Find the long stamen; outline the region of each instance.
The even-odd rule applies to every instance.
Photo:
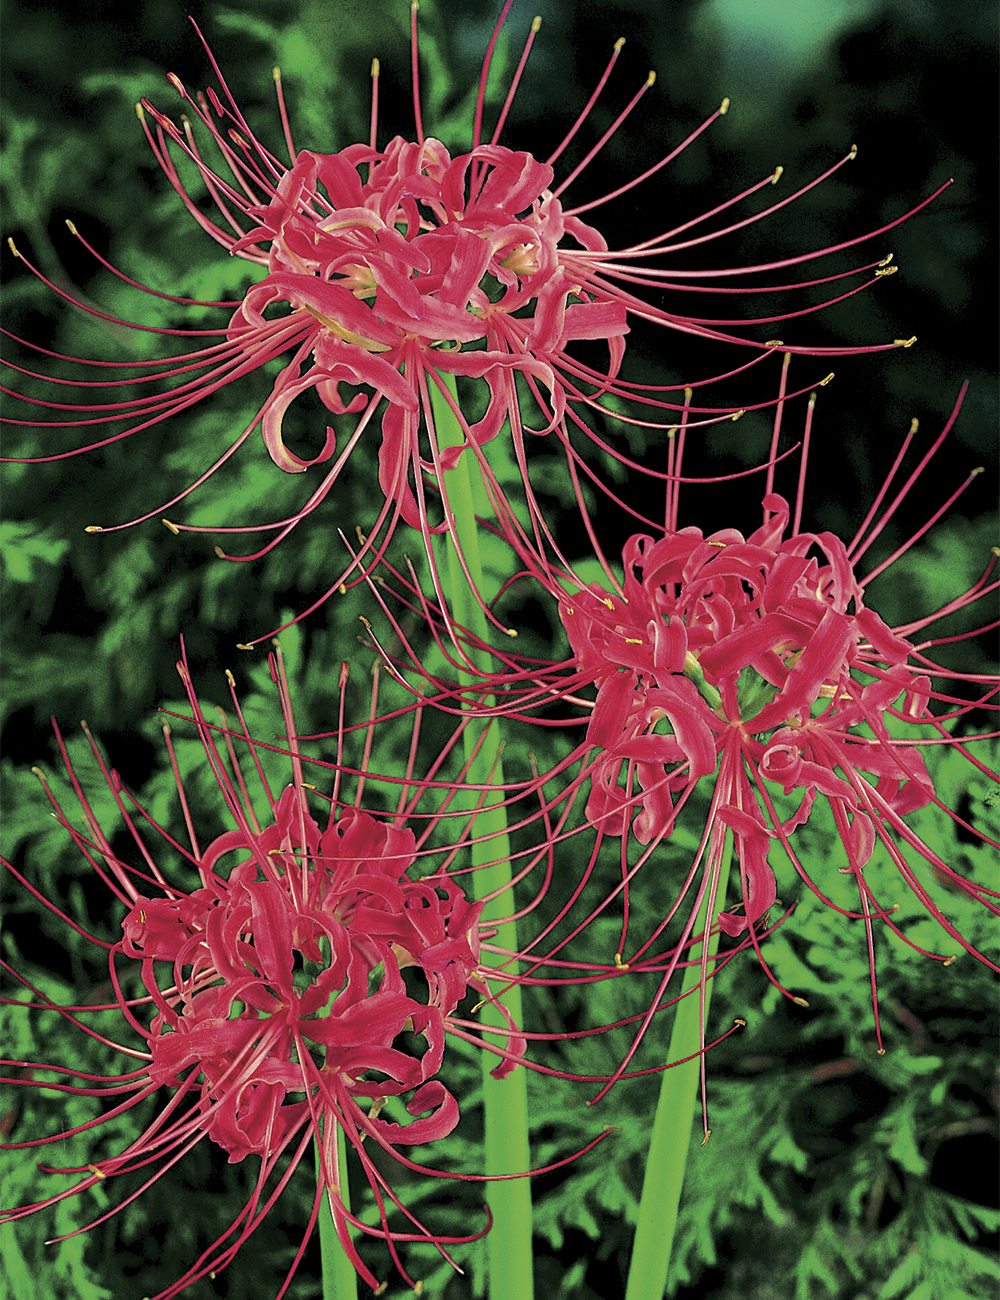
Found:
[[[730,101],[726,97],[717,110],[671,151],[641,174],[616,189],[588,202],[565,209],[567,215],[577,216],[600,206],[628,192],[654,175],[671,162],[716,121],[728,111]],[[655,244],[710,217],[769,183],[774,184],[783,172],[779,166],[772,175],[735,198],[720,205],[717,209],[693,219],[672,231],[631,246],[628,251],[632,253]],[[617,257],[625,254],[613,254]]]
[[[506,0],[503,8],[490,36],[482,64],[475,110],[472,138],[473,152],[480,147],[482,135],[482,125],[488,77],[496,44],[514,0]]]
[[[291,164],[294,165],[297,152],[294,145],[284,95],[280,68],[276,65],[273,69],[273,77],[278,104],[283,133]]]
[[[977,467],[970,471],[965,480],[931,516],[928,520],[889,556],[861,579],[859,584],[864,587],[889,567],[919,541],[964,492],[975,478],[984,472],[984,467]]]
[[[781,426],[787,388],[787,380],[791,357],[791,352],[785,352],[782,365],[779,385],[778,400],[776,405],[765,490],[765,498],[773,493],[774,479],[774,471],[780,437]],[[766,507],[763,516],[766,524],[771,512]]]
[[[851,555],[851,561],[855,564],[870,547],[880,534],[893,516],[924,469],[949,434],[958,416],[968,388],[968,381],[962,385],[958,398],[944,427],[896,495],[892,503],[883,514],[878,523],[869,534],[864,543],[854,548]]]
[[[377,148],[378,107],[380,63],[378,58],[373,58],[371,65],[371,102],[369,147],[374,152]]]
[[[421,146],[424,142],[420,96],[418,33],[417,13],[419,6],[419,0],[411,0],[411,67],[413,104],[416,139]]]
[[[645,94],[655,84],[656,74],[651,70],[643,84],[612,124],[582,160],[556,188],[552,193],[558,198],[565,190],[583,171],[604,147],[625,121]]]
[[[540,16],[536,16],[533,20],[525,45],[502,108],[490,143],[495,144],[500,136],[522,76],[529,55],[536,35],[540,28],[542,20]]]
[[[800,457],[800,463],[795,502],[795,509],[791,531],[793,537],[799,533],[801,522],[804,499],[805,482],[809,451],[812,423],[817,397],[814,391],[810,396],[808,401]]]
[[[615,41],[611,57],[594,90],[572,126],[560,144],[546,160],[549,165],[553,165],[571,142],[590,114],[599,96],[605,85],[625,43],[625,37],[620,37]]]

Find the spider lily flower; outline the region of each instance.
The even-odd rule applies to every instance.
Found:
[[[806,311],[784,310],[747,322],[693,314],[689,294],[781,293],[804,286],[829,285],[835,302],[892,273],[889,256],[794,283],[798,267],[880,236],[935,197],[870,233],[811,252],[749,266],[702,270],[671,267],[670,258],[770,216],[822,182],[855,156],[854,146],[827,170],[761,211],[731,222],[730,209],[780,180],[781,168],[701,215],[612,250],[589,214],[652,179],[727,109],[728,101],[652,166],[609,193],[572,200],[567,196],[654,82],[652,73],[584,158],[559,178],[556,165],[595,107],[619,55],[621,41],[576,123],[547,160],[498,142],[539,23],[533,25],[492,137],[484,129],[485,90],[493,49],[511,5],[507,0],[484,57],[469,151],[455,156],[423,129],[419,84],[414,74],[415,133],[379,144],[377,60],[374,64],[371,137],[330,154],[296,149],[276,76],[288,165],[252,132],[213,60],[220,88],[192,98],[175,75],[169,77],[186,108],[182,126],[144,99],[138,111],[156,159],[197,224],[226,251],[259,267],[262,277],[238,303],[197,303],[229,316],[218,330],[153,330],[192,344],[157,368],[124,361],[114,378],[87,381],[94,392],[124,381],[142,386],[143,395],[81,407],[50,400],[40,404],[68,417],[29,427],[100,430],[88,445],[23,459],[55,460],[112,443],[158,426],[280,357],[285,364],[250,422],[189,489],[140,517],[144,520],[172,508],[233,455],[258,427],[273,464],[290,474],[326,466],[301,508],[276,522],[207,528],[164,520],[172,530],[272,535],[248,560],[266,553],[327,498],[360,440],[378,427],[381,507],[360,553],[332,581],[330,593],[376,567],[400,518],[421,532],[436,580],[432,533],[450,532],[471,582],[453,518],[447,476],[463,454],[475,457],[497,524],[537,551],[559,555],[529,480],[526,433],[558,437],[576,481],[577,438],[590,439],[633,471],[664,477],[612,448],[587,422],[594,411],[646,427],[670,429],[683,405],[666,390],[620,377],[630,320],[637,320],[708,341],[735,344],[751,355],[744,364],[696,383],[699,388],[765,361],[776,344],[763,336]],[[334,417],[307,458],[288,448],[281,429],[288,407],[311,390]],[[528,523],[519,520],[483,449],[506,428],[523,480]],[[460,410],[445,380],[482,381],[485,412],[471,423]],[[441,435],[430,400],[437,395],[451,407],[461,432],[457,446]],[[692,428],[730,418],[738,408],[687,404]],[[791,350],[816,355],[875,351],[913,342],[830,348],[797,344]],[[199,171],[215,214],[188,189],[177,160]],[[607,365],[598,367],[577,355],[579,341],[606,343]],[[123,277],[136,288],[185,306],[190,303]],[[418,64],[415,4],[412,31],[414,69]],[[670,310],[657,305],[667,291],[678,299]],[[530,427],[523,413],[531,407],[539,417]]]
[[[974,605],[997,590],[995,550],[981,578],[937,610],[891,628],[868,602],[867,587],[923,536],[981,471],[975,470],[895,553],[862,576],[858,564],[906,498],[953,427],[964,389],[944,429],[891,497],[894,482],[917,430],[916,420],[860,529],[849,543],[831,533],[801,529],[807,452],[815,400],[809,402],[795,510],[772,488],[781,420],[779,405],[760,526],[746,536],[735,528],[677,527],[682,445],[672,454],[665,527],[658,536],[634,535],[623,548],[621,581],[609,567],[605,582],[582,587],[567,571],[533,569],[555,598],[572,654],[558,665],[495,654],[503,671],[482,674],[473,687],[433,679],[424,696],[447,708],[474,707],[480,715],[533,716],[546,725],[586,727],[586,735],[557,773],[587,791],[586,816],[599,836],[622,836],[623,890],[692,812],[697,788],[708,793],[708,809],[695,858],[661,926],[634,951],[638,957],[690,903],[681,943],[691,940],[693,924],[707,893],[714,899],[726,840],[731,836],[739,866],[739,898],[717,899],[711,923],[751,944],[772,981],[757,934],[777,900],[771,846],[783,848],[805,886],[821,901],[865,926],[880,1050],[872,923],[880,921],[912,947],[917,947],[879,901],[878,873],[889,863],[952,940],[994,969],[1000,969],[964,937],[932,895],[934,878],[998,913],[998,894],[979,881],[964,878],[909,826],[906,815],[933,803],[980,841],[1000,846],[945,805],[934,789],[934,758],[944,744],[994,780],[1000,780],[974,753],[974,743],[1000,734],[964,735],[963,721],[979,710],[996,711],[1000,678],[947,670],[928,653],[940,642],[924,635],[938,619]],[[831,901],[828,881],[796,851],[795,834],[822,804],[829,810],[859,895],[856,911]],[[551,712],[562,701],[588,706],[584,717]],[[626,866],[626,840],[639,844],[638,861]],[[439,640],[441,624],[425,602]],[[620,961],[628,963],[624,928]],[[485,646],[466,638],[479,655]]]
[[[103,1114],[72,1131],[84,1133],[158,1095],[171,1094],[157,1117],[120,1152],[82,1167],[51,1171],[76,1177],[73,1183],[36,1204],[2,1212],[7,1221],[37,1212],[118,1176],[156,1166],[126,1205],[207,1137],[236,1164],[253,1156],[260,1164],[250,1195],[225,1232],[156,1300],[164,1300],[230,1263],[313,1148],[317,1180],[312,1211],[280,1295],[284,1295],[326,1199],[341,1244],[368,1285],[380,1286],[352,1239],[360,1232],[381,1239],[411,1287],[398,1247],[402,1243],[429,1243],[450,1259],[449,1246],[483,1236],[447,1237],[426,1228],[394,1193],[372,1148],[377,1146],[407,1168],[440,1177],[481,1181],[482,1175],[432,1170],[409,1159],[400,1148],[442,1139],[459,1123],[459,1101],[440,1078],[448,1033],[490,1050],[497,1058],[493,1076],[503,1078],[524,1061],[527,1038],[510,1017],[484,1041],[463,1000],[490,1001],[503,1010],[502,992],[519,976],[481,963],[481,950],[497,927],[482,921],[483,902],[469,902],[452,867],[474,830],[476,813],[461,815],[445,848],[427,845],[445,827],[454,790],[437,763],[426,781],[413,776],[416,732],[409,765],[395,780],[397,815],[376,818],[360,806],[365,785],[379,779],[369,769],[371,720],[359,730],[369,737],[361,767],[344,765],[342,719],[332,795],[325,799],[306,780],[280,655],[271,659],[282,702],[288,743],[272,747],[208,721],[180,664],[201,746],[232,826],[206,843],[186,793],[169,727],[164,730],[188,838],[187,846],[157,823],[90,743],[140,865],[120,856],[121,836],[100,824],[57,733],[68,775],[83,811],[83,829],[42,780],[58,818],[122,909],[121,936],[113,943],[91,935],[6,864],[40,901],[106,953],[113,1003],[62,1008],[12,970],[36,999],[26,1005],[57,1013],[72,1025],[123,1054],[132,1069],[104,1078],[64,1065],[8,1061],[19,1073],[7,1082],[112,1101]],[[378,1227],[361,1222],[349,1208],[338,1159],[338,1132],[367,1180],[378,1210]],[[141,1047],[116,1042],[86,1025],[88,1012],[118,1010]],[[272,750],[291,756],[292,783],[273,794],[262,759]],[[268,812],[258,819],[236,748],[246,745]],[[67,1136],[61,1132],[9,1145],[29,1150]],[[55,1071],[61,1081],[38,1083],[33,1073]],[[421,800],[438,794],[438,808],[423,814]],[[358,782],[353,800],[342,787],[352,774]],[[163,866],[165,855],[181,862],[180,873]],[[87,1226],[94,1227],[118,1211],[111,1208]],[[403,1217],[404,1227],[390,1226],[389,1214]]]

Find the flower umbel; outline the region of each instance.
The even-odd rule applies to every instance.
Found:
[[[960,891],[997,913],[1000,893],[961,875],[907,824],[907,815],[933,802],[981,842],[996,843],[943,804],[935,790],[932,759],[941,745],[951,747],[992,780],[1000,780],[968,746],[999,734],[974,735],[960,725],[977,710],[996,711],[997,676],[953,673],[928,656],[936,641],[917,638],[940,618],[970,606],[997,590],[995,552],[978,582],[934,612],[892,628],[867,604],[866,586],[919,540],[978,474],[976,469],[901,547],[862,577],[856,567],[942,444],[959,413],[961,397],[944,429],[887,504],[886,498],[917,429],[913,426],[869,514],[850,544],[830,532],[801,531],[806,461],[804,454],[794,511],[773,489],[780,407],[760,526],[747,536],[733,528],[677,527],[682,445],[673,456],[662,534],[633,536],[623,549],[621,581],[609,567],[605,582],[583,587],[566,571],[532,569],[556,599],[572,653],[563,663],[546,665],[501,655],[507,672],[481,676],[473,688],[446,686],[437,703],[475,696],[479,712],[520,716],[544,706],[547,726],[585,725],[586,737],[559,769],[580,765],[570,787],[587,789],[586,817],[600,837],[621,835],[624,895],[642,867],[654,865],[658,850],[698,805],[696,790],[708,796],[708,810],[693,861],[655,932],[632,947],[624,924],[619,957],[624,966],[642,957],[690,901],[681,943],[693,942],[695,917],[718,878],[725,839],[732,836],[739,868],[739,904],[720,898],[711,923],[751,944],[774,984],[758,942],[777,895],[771,847],[783,849],[803,883],[819,900],[865,926],[880,1049],[872,923],[879,921],[920,952],[948,963],[954,955],[930,953],[912,942],[879,899],[878,870],[891,863],[923,906],[955,942],[994,969],[1000,969],[965,938],[933,895],[934,882]],[[828,809],[858,891],[857,911],[831,901],[831,888],[795,850],[795,833],[821,804]],[[551,707],[590,688],[596,691],[587,718],[553,717]],[[626,842],[632,835],[641,847],[637,860],[625,869]],[[969,699],[953,694],[952,680],[967,684]],[[804,442],[807,446],[814,407],[810,401]]]
[[[19,1061],[4,1063],[30,1075],[8,1081],[72,1094],[122,1100],[72,1132],[93,1128],[165,1090],[172,1095],[157,1117],[119,1153],[61,1173],[79,1176],[73,1185],[33,1205],[4,1212],[7,1220],[38,1211],[119,1175],[159,1166],[124,1202],[132,1201],[205,1137],[226,1151],[230,1164],[256,1156],[260,1166],[249,1198],[227,1229],[173,1285],[158,1293],[161,1300],[227,1265],[268,1214],[302,1160],[314,1147],[318,1180],[311,1213],[280,1295],[284,1294],[326,1199],[343,1249],[371,1287],[380,1285],[354,1244],[358,1232],[384,1240],[404,1277],[415,1286],[397,1250],[399,1243],[427,1242],[449,1259],[448,1246],[483,1235],[444,1236],[423,1226],[392,1190],[373,1144],[413,1171],[477,1181],[483,1176],[429,1169],[405,1157],[399,1147],[430,1143],[452,1132],[459,1119],[459,1101],[439,1077],[448,1032],[485,1047],[462,1000],[489,1001],[503,1010],[502,994],[518,974],[480,964],[481,945],[496,929],[481,923],[482,903],[469,902],[450,866],[475,828],[475,815],[463,814],[449,846],[432,850],[425,845],[446,815],[448,783],[440,784],[446,808],[424,815],[417,805],[434,785],[405,774],[395,782],[402,796],[395,818],[377,818],[340,796],[341,779],[352,770],[337,763],[333,795],[327,802],[305,782],[280,656],[271,665],[281,691],[294,781],[273,796],[259,759],[266,747],[208,721],[181,666],[201,744],[233,826],[200,848],[192,811],[179,778],[177,788],[190,841],[187,849],[157,824],[92,747],[143,866],[129,866],[103,831],[59,742],[84,815],[85,831],[78,830],[44,783],[57,816],[124,909],[120,939],[110,944],[87,933],[50,902],[47,906],[106,952],[114,1003],[61,1008],[19,975],[38,1000],[28,1005],[59,1012],[69,1023],[125,1054],[139,1068],[103,1079],[70,1067]],[[338,1132],[363,1172],[377,1206],[378,1226],[362,1222],[351,1210],[338,1165]],[[524,1061],[525,1038],[506,1012],[506,1028],[491,1027],[498,1079]],[[123,1047],[87,1026],[85,1013],[118,1008],[143,1047]],[[147,840],[151,831],[183,859],[197,883],[184,887],[169,880]],[[245,743],[266,795],[269,815],[258,821],[235,753]],[[70,1082],[36,1084],[31,1071],[56,1071]],[[61,1133],[11,1145],[26,1149],[64,1138]],[[366,759],[354,775],[373,781]],[[389,1224],[390,1213],[406,1219],[403,1229]],[[431,852],[442,864],[426,870]]]
[[[200,346],[208,331],[189,332],[201,349],[180,354],[156,373],[121,365],[128,382],[165,386],[165,391],[84,408],[46,401],[46,409],[75,413],[42,427],[129,426],[80,448],[25,459],[57,459],[118,441],[175,417],[215,391],[282,357],[285,365],[250,423],[191,487],[140,518],[170,509],[226,462],[258,427],[273,463],[291,474],[329,465],[301,508],[277,522],[210,529],[165,521],[174,530],[275,534],[248,560],[265,553],[326,499],[368,427],[380,422],[379,481],[385,500],[359,552],[332,581],[330,593],[376,566],[400,518],[421,531],[442,600],[430,534],[447,531],[462,555],[452,521],[447,474],[465,451],[475,456],[497,524],[537,553],[559,553],[530,483],[525,433],[550,434],[561,441],[575,486],[580,455],[570,435],[582,434],[637,473],[664,476],[616,451],[587,421],[594,412],[651,428],[671,428],[683,408],[693,427],[727,419],[736,407],[687,404],[619,377],[630,319],[746,349],[750,361],[695,384],[696,388],[767,360],[776,343],[755,334],[805,313],[785,310],[747,322],[749,332],[732,332],[737,322],[692,314],[682,306],[684,293],[774,293],[847,279],[852,288],[834,293],[836,302],[892,272],[888,257],[797,284],[758,282],[875,237],[902,221],[814,252],[748,267],[701,271],[664,266],[663,260],[775,213],[850,161],[854,147],[824,173],[762,211],[697,236],[689,233],[779,180],[781,168],[701,216],[614,250],[585,215],[651,179],[726,111],[728,101],[654,165],[611,192],[570,205],[566,195],[653,84],[653,73],[577,165],[557,181],[555,165],[591,113],[619,55],[621,40],[578,121],[546,161],[498,143],[539,23],[533,25],[492,136],[487,142],[483,125],[487,80],[494,47],[511,5],[507,0],[484,57],[469,151],[455,156],[423,129],[419,85],[414,79],[415,137],[378,144],[377,61],[374,66],[371,139],[328,154],[295,149],[278,79],[288,166],[253,134],[218,70],[220,90],[192,97],[173,73],[169,79],[216,152],[212,162],[187,115],[180,126],[145,99],[139,113],[157,161],[198,224],[227,251],[259,267],[264,276],[239,303],[194,303],[230,313],[218,342]],[[310,390],[335,418],[307,458],[288,448],[281,429],[288,407]],[[483,450],[506,427],[523,484],[527,518],[519,516]],[[447,376],[486,383],[479,419],[467,420],[445,382]],[[463,435],[460,445],[445,445],[436,430],[431,401],[436,391],[454,408]],[[178,169],[177,153],[200,172],[216,215],[206,215]],[[609,351],[605,369],[580,358],[574,344],[603,340]],[[791,350],[814,355],[900,346],[897,342],[839,349],[792,345]],[[664,290],[679,296],[678,310],[659,307]],[[418,67],[416,6],[412,7],[414,67]],[[638,296],[643,287],[655,291],[656,303]],[[89,382],[97,390],[121,380]],[[622,404],[648,415],[624,415]],[[150,289],[161,299],[190,303]]]

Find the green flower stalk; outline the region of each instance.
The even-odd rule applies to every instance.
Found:
[[[447,476],[448,494],[454,513],[448,532],[449,591],[454,618],[484,641],[488,631],[483,610],[484,577],[480,555],[480,536],[477,513],[489,518],[489,500],[481,478],[465,456]],[[528,1300],[533,1296],[531,1190],[527,1179],[491,1182],[486,1192],[494,1223],[487,1238],[488,1270],[491,1296],[513,1295]],[[502,1079],[496,1079],[483,1058],[485,1171],[488,1175],[517,1173],[530,1167],[526,1078],[522,1070]],[[511,880],[510,851],[503,799],[486,800],[477,820],[488,840],[472,844],[475,897],[484,901],[483,922],[501,918],[509,911]],[[467,728],[463,736],[469,767],[467,779],[474,784],[504,783],[499,724],[491,721],[481,741]],[[460,445],[463,437],[453,379],[433,402],[434,435],[443,448]],[[508,952],[518,952],[516,922],[500,920],[494,944]],[[517,1024],[522,1022],[520,988],[514,983],[502,997],[508,1014]],[[502,1026],[506,1017],[488,1003],[481,1011],[483,1022]]]

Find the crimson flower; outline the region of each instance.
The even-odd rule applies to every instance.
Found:
[[[822,902],[865,924],[878,1031],[872,922],[878,919],[915,948],[880,901],[876,873],[887,859],[952,939],[992,968],[1000,969],[964,938],[932,896],[926,876],[935,877],[997,913],[999,893],[954,871],[906,822],[907,815],[933,802],[978,840],[1000,847],[944,804],[935,792],[931,759],[941,744],[951,747],[993,780],[1000,780],[967,746],[980,737],[955,733],[955,725],[978,709],[996,710],[997,676],[960,674],[939,666],[926,652],[938,642],[921,636],[936,620],[972,605],[1000,587],[994,573],[996,550],[980,580],[933,612],[892,628],[867,603],[866,586],[918,541],[980,471],[976,469],[912,537],[862,578],[856,568],[943,442],[960,410],[961,396],[944,429],[887,505],[885,499],[917,428],[916,420],[871,510],[853,540],[801,530],[806,461],[803,455],[794,518],[786,499],[772,491],[780,408],[763,504],[763,523],[746,537],[739,530],[676,526],[682,447],[672,457],[663,534],[631,536],[622,553],[622,581],[608,568],[605,582],[582,587],[569,571],[532,569],[556,599],[572,655],[558,665],[501,656],[506,671],[482,675],[472,687],[434,681],[439,706],[454,708],[456,696],[485,714],[524,716],[545,705],[541,721],[550,726],[585,725],[586,736],[550,780],[580,764],[568,788],[587,790],[586,817],[600,836],[634,836],[642,852],[625,877],[625,887],[686,818],[696,788],[711,794],[694,861],[654,939],[696,893],[682,941],[693,940],[693,922],[708,892],[714,901],[727,837],[731,836],[739,866],[739,904],[719,898],[712,908],[712,924],[752,945],[773,982],[759,947],[759,932],[776,900],[776,881],[769,854],[775,842],[786,852],[801,880]],[[822,877],[796,851],[794,834],[822,803],[828,807],[858,888],[858,911],[845,910],[828,898]],[[552,718],[552,704],[580,699],[589,686],[595,693],[586,719]],[[976,698],[961,698],[948,690],[951,678],[968,684]],[[804,443],[808,445],[814,402],[810,402]],[[477,654],[486,647],[467,637]]]
[[[340,763],[325,817],[316,817],[322,798],[305,781],[280,657],[271,661],[282,695],[294,781],[273,795],[259,758],[269,747],[208,722],[180,665],[205,756],[233,825],[201,848],[169,733],[165,733],[191,847],[186,848],[158,825],[91,744],[142,864],[138,869],[120,856],[84,794],[57,729],[61,752],[85,818],[82,832],[44,783],[57,816],[124,910],[120,938],[112,944],[90,935],[6,864],[52,911],[107,954],[112,1004],[59,1007],[16,972],[37,1000],[27,1005],[50,1010],[139,1066],[105,1079],[68,1066],[8,1060],[21,1074],[7,1081],[116,1102],[72,1132],[87,1131],[165,1091],[171,1095],[158,1116],[119,1153],[82,1167],[52,1171],[79,1177],[72,1185],[35,1204],[3,1212],[7,1220],[34,1213],[114,1177],[157,1165],[126,1205],[206,1137],[224,1150],[233,1164],[254,1156],[260,1163],[251,1194],[228,1228],[157,1300],[176,1295],[195,1280],[225,1267],[264,1219],[312,1147],[317,1177],[313,1208],[280,1297],[299,1263],[325,1198],[343,1247],[366,1283],[380,1285],[357,1251],[352,1232],[381,1238],[411,1286],[397,1248],[400,1242],[429,1242],[448,1259],[447,1246],[482,1236],[450,1237],[430,1231],[404,1206],[369,1150],[374,1144],[410,1170],[474,1180],[482,1176],[427,1169],[404,1156],[399,1147],[433,1142],[451,1132],[459,1120],[459,1101],[439,1077],[448,1032],[495,1053],[494,1077],[503,1078],[523,1061],[526,1039],[503,1006],[502,993],[518,975],[480,964],[482,942],[497,928],[481,922],[483,903],[469,901],[450,867],[476,819],[463,814],[460,834],[437,856],[444,863],[427,871],[425,840],[438,829],[446,810],[424,815],[415,808],[436,783],[422,783],[408,771],[395,782],[403,796],[396,818],[377,818],[338,794],[351,770]],[[349,1208],[338,1159],[338,1132],[364,1173],[377,1205],[379,1226],[362,1223]],[[86,1012],[120,1010],[142,1048],[119,1045],[86,1025]],[[508,1026],[489,1030],[500,1043],[485,1044],[460,1004],[468,997],[500,1007]],[[257,820],[235,752],[235,742],[247,743],[266,796],[269,816]],[[183,857],[195,887],[169,881],[147,841],[151,832]],[[70,1082],[40,1083],[29,1076],[37,1070],[56,1071]],[[61,1133],[10,1145],[23,1150],[63,1139]],[[405,1231],[388,1223],[393,1209],[409,1221]],[[373,781],[366,754],[358,780]],[[381,1113],[398,1098],[395,1120]]]
[[[175,505],[233,455],[258,427],[273,463],[289,474],[329,466],[299,511],[273,523],[206,529],[164,521],[174,530],[275,534],[251,559],[267,552],[327,497],[359,441],[380,416],[379,484],[385,499],[360,551],[334,580],[330,592],[375,568],[399,519],[420,530],[436,576],[431,532],[450,532],[460,553],[445,476],[466,450],[474,452],[498,524],[538,551],[556,548],[528,479],[525,433],[553,434],[563,445],[575,484],[579,454],[570,441],[574,428],[635,471],[663,476],[630,460],[587,425],[591,410],[653,428],[670,428],[682,406],[659,389],[619,378],[630,318],[696,337],[741,345],[753,355],[736,373],[765,359],[776,343],[731,332],[740,322],[692,314],[682,303],[684,293],[777,293],[800,285],[758,281],[880,235],[906,218],[820,250],[754,266],[702,271],[672,267],[663,260],[769,216],[830,176],[855,155],[854,147],[828,170],[762,211],[703,234],[690,232],[780,179],[781,167],[703,215],[614,250],[584,216],[649,180],[727,110],[728,101],[653,166],[609,193],[570,204],[565,196],[654,82],[653,73],[580,162],[558,181],[555,165],[590,114],[618,57],[621,41],[573,129],[545,161],[497,142],[540,21],[534,22],[492,137],[483,135],[485,89],[494,46],[511,6],[507,0],[485,53],[469,151],[455,156],[423,129],[419,87],[414,75],[415,136],[378,143],[378,65],[374,62],[371,139],[328,154],[295,149],[278,77],[279,106],[290,163],[287,167],[250,129],[216,65],[220,88],[192,98],[174,74],[169,79],[223,161],[211,163],[188,117],[179,125],[145,99],[138,109],[154,155],[197,224],[228,252],[258,266],[263,276],[238,303],[192,303],[123,279],[161,299],[229,313],[226,328],[213,331],[154,330],[195,343],[153,374],[147,362],[121,363],[115,378],[88,381],[93,390],[124,382],[153,387],[141,396],[83,407],[43,400],[45,409],[72,413],[38,428],[100,428],[97,442],[28,459],[55,460],[115,442],[168,421],[212,393],[283,357],[284,365],[251,422],[189,489],[141,517],[146,519]],[[311,389],[334,419],[307,459],[286,447],[281,426],[289,406]],[[529,524],[521,523],[482,450],[506,427],[523,477]],[[885,259],[801,282],[817,286],[848,279],[831,300],[837,302],[896,269]],[[460,412],[448,378],[485,381],[483,415],[471,422]],[[440,393],[462,428],[460,445],[447,445],[435,424],[431,398]],[[175,152],[199,171],[216,212],[208,215],[179,172]],[[575,354],[579,341],[604,341],[609,352],[606,368],[595,367]],[[794,345],[791,350],[815,355],[880,350],[913,340],[839,349]],[[696,425],[731,417],[735,407],[690,407]],[[805,312],[796,309],[745,322],[768,330]],[[648,409],[654,420],[622,414],[622,402]],[[418,67],[416,5],[412,8],[413,65]],[[679,296],[677,309],[657,306],[666,290]],[[119,274],[70,224],[71,230],[110,271]],[[528,427],[524,411],[537,408],[540,427]]]

